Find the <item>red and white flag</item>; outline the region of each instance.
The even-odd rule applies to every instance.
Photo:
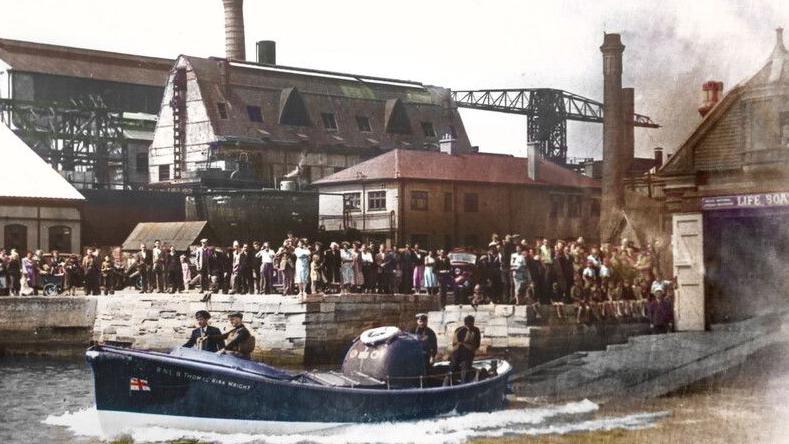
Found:
[[[130,380],[130,391],[150,391],[150,388],[148,384],[147,380],[132,377]]]

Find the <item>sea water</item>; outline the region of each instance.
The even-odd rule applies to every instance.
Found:
[[[625,414],[607,415],[601,413],[597,404],[587,400],[577,402],[543,406],[530,406],[516,401],[513,408],[489,413],[452,414],[437,418],[405,422],[349,425],[307,434],[275,435],[226,434],[151,427],[132,430],[123,438],[130,438],[137,442],[157,442],[187,439],[223,443],[299,443],[304,442],[327,443],[364,443],[368,442],[391,443],[411,442],[430,443],[460,443],[475,438],[491,438],[524,435],[533,436],[619,429],[630,430],[652,427],[667,416],[669,412],[629,412]],[[4,401],[0,411],[0,442],[5,443],[90,443],[105,442],[117,437],[103,436],[93,400],[92,374],[83,360],[59,360],[40,358],[0,358],[0,395]]]

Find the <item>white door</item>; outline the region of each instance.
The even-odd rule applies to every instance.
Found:
[[[692,213],[688,214],[674,214],[672,224],[673,228],[672,241],[674,275],[677,279],[678,286],[674,305],[676,330],[681,331],[696,331],[705,329],[705,304],[704,281],[703,244],[703,218],[702,213]]]

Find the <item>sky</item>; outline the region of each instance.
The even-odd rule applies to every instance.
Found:
[[[702,101],[701,84],[708,80],[724,81],[724,92],[755,73],[766,61],[775,44],[775,27],[789,25],[789,3],[785,0],[602,1],[560,0],[551,1],[413,0],[384,1],[355,0],[315,1],[299,0],[245,0],[247,58],[253,58],[255,40],[276,40],[278,64],[413,80],[454,89],[559,88],[602,102],[602,57],[599,49],[605,32],[620,32],[625,45],[623,87],[635,87],[635,109],[663,126],[659,129],[636,129],[636,156],[650,157],[656,145],[671,153],[685,140],[700,119],[696,109]],[[137,0],[133,1],[81,0],[1,0],[0,37],[171,58],[184,54],[199,56],[224,56],[223,8],[220,0]],[[471,142],[485,152],[526,155],[526,117],[464,109],[460,110]],[[568,126],[569,157],[602,157],[602,124],[570,122]]]

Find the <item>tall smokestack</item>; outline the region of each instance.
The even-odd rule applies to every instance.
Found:
[[[622,88],[621,92],[623,115],[623,122],[622,149],[621,154],[623,175],[628,175],[634,158],[634,88]]]
[[[618,223],[619,214],[624,205],[623,173],[622,162],[622,143],[624,135],[622,93],[622,54],[625,48],[619,34],[605,34],[603,44],[600,48],[603,55],[604,96],[603,163],[603,171],[600,227],[601,227],[601,242],[612,241],[614,225]]]
[[[224,8],[225,24],[226,55],[226,59],[245,60],[245,43],[243,13],[243,0],[222,0]]]

